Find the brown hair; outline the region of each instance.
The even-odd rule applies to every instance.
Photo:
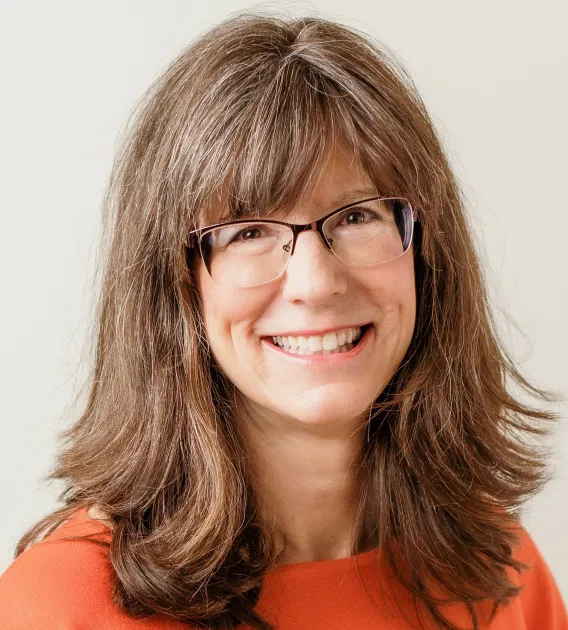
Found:
[[[87,405],[78,421],[62,435],[65,441],[50,478],[65,480],[64,507],[44,518],[20,539],[16,555],[81,506],[98,505],[113,523],[110,558],[117,577],[114,596],[118,605],[136,616],[156,612],[207,627],[230,628],[242,621],[259,630],[272,627],[254,611],[264,576],[279,560],[272,531],[262,521],[236,427],[232,387],[212,359],[202,321],[200,298],[184,253],[188,230],[203,223],[215,203],[235,218],[244,212],[265,215],[278,208],[291,207],[311,188],[330,142],[340,137],[350,146],[380,192],[403,195],[420,211],[414,248],[417,298],[416,328],[408,353],[398,371],[371,408],[359,473],[358,528],[370,514],[381,553],[394,573],[440,628],[454,629],[428,585],[467,605],[475,628],[479,628],[478,602],[493,601],[493,613],[521,591],[507,577],[507,568],[526,569],[513,556],[520,506],[550,479],[544,461],[548,454],[525,439],[531,435],[547,435],[555,415],[524,403],[508,391],[511,384],[544,402],[555,398],[526,381],[498,339],[460,190],[425,107],[410,77],[389,51],[369,36],[319,17],[292,18],[245,13],[232,16],[194,41],[148,91],[136,112],[115,163],[105,202],[105,236],[108,242],[98,311],[94,368]],[[363,547],[354,542],[353,555]]]

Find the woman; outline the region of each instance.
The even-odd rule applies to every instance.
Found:
[[[460,192],[425,108],[406,74],[376,42],[351,29],[318,18],[290,20],[244,14],[230,19],[203,35],[179,57],[146,95],[114,168],[107,199],[108,250],[98,320],[96,359],[89,400],[81,418],[69,431],[52,477],[66,482],[62,508],[42,520],[20,539],[16,558],[0,582],[1,628],[235,628],[449,628],[567,628],[566,611],[551,573],[520,520],[520,505],[548,480],[543,454],[522,441],[529,434],[545,435],[554,415],[526,405],[505,390],[506,377],[540,400],[553,399],[524,380],[497,339]]]

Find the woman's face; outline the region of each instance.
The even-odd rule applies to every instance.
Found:
[[[415,320],[415,285],[412,248],[399,258],[384,264],[363,268],[348,268],[324,246],[316,231],[306,231],[299,235],[294,253],[283,275],[268,284],[249,288],[228,288],[214,284],[202,261],[198,258],[197,281],[202,298],[204,321],[212,353],[223,372],[243,395],[248,409],[265,418],[284,417],[290,421],[319,428],[340,424],[350,431],[355,430],[367,415],[369,407],[384,388],[401,362],[411,341]],[[338,148],[332,153],[313,193],[306,204],[298,208],[285,220],[295,223],[310,223],[345,204],[375,195],[366,175],[358,170],[346,152]],[[270,339],[274,336],[305,332],[320,333],[368,324],[372,324],[353,352],[328,354],[315,357],[292,354],[276,348]],[[371,187],[369,194],[356,193],[350,198],[337,202],[339,195]]]

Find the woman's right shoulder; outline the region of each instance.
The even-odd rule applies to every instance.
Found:
[[[115,580],[115,576],[109,555],[109,547],[112,537],[112,525],[99,510],[83,507],[73,512],[70,517],[43,539],[30,546],[18,556],[0,577],[0,630],[7,630],[120,630],[190,630],[190,626],[157,614],[146,618],[136,618],[119,609],[112,597]]]
[[[84,507],[77,510],[45,538],[33,544],[17,557],[0,577],[0,629],[5,630],[36,630],[50,628],[61,630],[158,630],[178,627],[174,621],[160,621],[157,617],[146,619],[135,619],[119,609],[113,601],[112,594],[114,581],[108,546],[112,536],[112,530],[103,517],[94,510]]]
[[[32,630],[36,628],[83,628],[98,627],[88,622],[90,617],[98,617],[100,609],[111,603],[112,574],[107,547],[99,543],[110,543],[111,531],[107,525],[90,517],[87,507],[77,510],[46,537],[29,546],[12,563],[0,577],[0,628],[7,630]],[[76,536],[86,537],[86,540],[68,539]]]

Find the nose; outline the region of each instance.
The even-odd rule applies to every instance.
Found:
[[[300,301],[314,305],[326,303],[331,297],[343,294],[347,289],[347,271],[344,265],[327,246],[317,232],[313,230],[308,230],[298,234],[293,255],[289,259],[284,276],[283,294],[286,299],[293,302]]]

